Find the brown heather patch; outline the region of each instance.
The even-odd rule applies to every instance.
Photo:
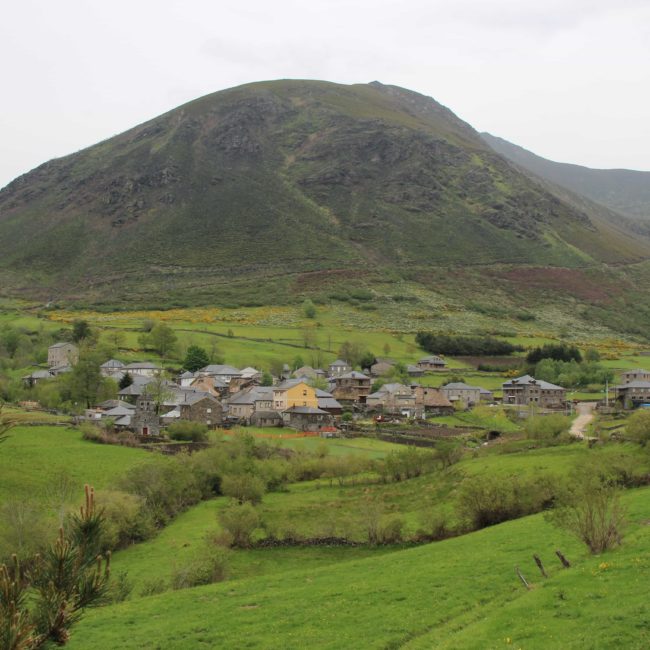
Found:
[[[592,277],[583,270],[577,269],[537,267],[539,268],[524,268],[501,271],[488,271],[487,274],[493,277],[505,280],[523,289],[540,290],[547,290],[567,294],[584,301],[607,304],[612,302],[613,298],[622,290],[612,279],[600,277]]]

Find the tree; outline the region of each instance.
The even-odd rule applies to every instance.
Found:
[[[366,351],[362,356],[359,362],[360,366],[364,369],[370,369],[377,361],[375,356],[371,351]]]
[[[22,338],[21,334],[17,329],[10,327],[5,327],[0,334],[0,342],[11,359],[13,359],[20,345],[21,339]]]
[[[87,321],[83,320],[75,320],[73,323],[72,334],[72,338],[74,342],[80,342],[90,337],[91,335],[91,329]]]
[[[307,319],[311,319],[315,318],[316,314],[316,309],[313,303],[310,299],[307,299],[303,302],[302,307],[303,313]]]
[[[183,366],[184,369],[190,372],[195,372],[201,368],[207,366],[210,362],[208,355],[205,349],[195,345],[190,345],[187,350]]]
[[[100,366],[100,360],[94,351],[85,349],[80,352],[79,360],[70,373],[70,386],[71,400],[76,401],[83,402],[87,408],[96,402],[101,387],[104,382],[104,378],[101,373]]]
[[[316,347],[318,343],[317,338],[317,333],[314,327],[307,327],[303,329],[302,334],[303,344],[305,348],[312,348]]]
[[[126,372],[125,372],[120,379],[118,383],[118,386],[120,390],[122,390],[133,384],[133,378],[130,373]]]
[[[10,650],[31,650],[40,648],[51,642],[62,646],[68,641],[70,629],[81,617],[85,608],[99,604],[108,592],[110,572],[110,552],[104,555],[100,552],[104,524],[103,515],[95,510],[94,490],[86,485],[86,500],[79,513],[70,518],[67,533],[62,526],[57,540],[42,554],[34,559],[28,572],[23,567],[15,554],[10,565],[0,565],[0,640],[3,648]]]
[[[153,380],[146,385],[143,392],[150,397],[154,402],[156,414],[160,414],[160,411],[163,404],[173,396],[172,392],[169,388],[167,381],[162,374],[158,374]]]
[[[159,323],[154,326],[149,334],[149,341],[154,350],[156,350],[160,356],[164,358],[175,349],[178,339],[173,329],[164,323]]]
[[[268,371],[264,371],[262,375],[261,384],[261,386],[268,387],[273,385],[273,376]]]
[[[219,522],[222,527],[231,537],[233,546],[241,548],[245,548],[250,547],[252,540],[252,535],[256,531],[260,524],[260,517],[254,506],[249,502],[245,502],[240,504],[233,502],[230,506],[220,511],[218,515]]]

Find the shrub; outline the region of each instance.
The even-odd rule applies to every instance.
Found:
[[[144,582],[142,587],[140,590],[140,595],[144,597],[159,594],[165,592],[168,588],[167,583],[161,578],[152,578]]]
[[[582,473],[560,497],[558,507],[549,514],[548,518],[553,524],[570,532],[587,546],[592,554],[597,554],[615,547],[621,543],[625,524],[625,511],[620,502],[619,493],[615,487],[603,483],[593,474]]]
[[[451,532],[445,515],[439,512],[427,510],[420,513],[420,527],[418,530],[418,535],[434,541],[443,540],[450,536]]]
[[[237,504],[233,503],[226,508],[220,511],[218,516],[219,522],[224,530],[232,536],[232,546],[240,548],[249,548],[252,543],[252,537],[255,532],[260,526],[260,517],[254,506],[250,503]]]
[[[403,541],[403,531],[405,524],[405,520],[399,515],[393,515],[381,521],[378,532],[378,543],[383,544],[396,544]]]
[[[132,543],[149,539],[155,534],[154,522],[145,507],[145,501],[143,497],[123,492],[106,490],[98,493],[96,499],[105,520],[104,534],[101,541],[103,549],[116,549],[123,548]]]
[[[571,418],[560,414],[551,414],[540,416],[532,416],[526,419],[524,423],[524,429],[528,437],[534,439],[545,439],[545,440],[557,438],[562,434],[568,432],[571,425]]]
[[[170,438],[174,440],[182,441],[203,442],[208,440],[208,429],[207,425],[198,422],[186,421],[174,423],[168,426],[166,430]]]
[[[476,530],[540,511],[551,506],[555,498],[557,489],[552,480],[543,476],[524,482],[515,477],[477,476],[466,479],[462,484],[458,494],[457,507],[459,518],[469,529]]]
[[[650,440],[650,409],[640,409],[633,413],[629,418],[625,428],[627,436],[644,447]]]
[[[171,585],[173,589],[180,589],[220,582],[226,579],[229,568],[229,556],[230,552],[226,548],[213,546],[204,551],[204,555],[196,559],[186,566],[174,569],[171,579]]]
[[[266,489],[264,481],[259,477],[248,474],[237,474],[233,475],[227,475],[223,476],[221,484],[221,491],[223,495],[235,498],[241,504],[248,502],[253,504],[257,504],[261,502]]]

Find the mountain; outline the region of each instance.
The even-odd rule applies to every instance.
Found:
[[[629,217],[650,221],[650,172],[621,169],[594,169],[572,164],[555,162],[541,157],[519,146],[487,133],[481,133],[482,138],[497,152],[515,164],[538,176],[603,205],[612,210]]]
[[[205,96],[85,150],[49,162],[20,177],[0,191],[0,285],[5,294],[107,306],[281,303],[309,294],[325,295],[340,285],[376,286],[404,281],[421,284],[427,291],[459,295],[462,301],[472,285],[483,297],[495,290],[507,300],[517,300],[519,281],[532,288],[550,268],[564,269],[564,291],[575,296],[589,272],[624,288],[635,284],[620,275],[631,264],[637,271],[650,256],[650,240],[607,214],[591,213],[562,200],[493,151],[475,130],[433,99],[404,89],[375,82],[348,86],[318,81],[284,80],[249,84]],[[547,295],[551,275],[535,295]]]

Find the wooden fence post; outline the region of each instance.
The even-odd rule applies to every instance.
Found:
[[[562,563],[565,568],[570,568],[571,564],[566,557],[562,554],[560,550],[556,550],[556,554]]]
[[[518,576],[524,585],[529,591],[531,587],[522,574],[519,568],[520,567],[515,567],[516,572]]]
[[[545,570],[541,560],[537,554],[533,554],[533,557],[535,561],[543,576],[543,577],[548,578],[548,576]]]

